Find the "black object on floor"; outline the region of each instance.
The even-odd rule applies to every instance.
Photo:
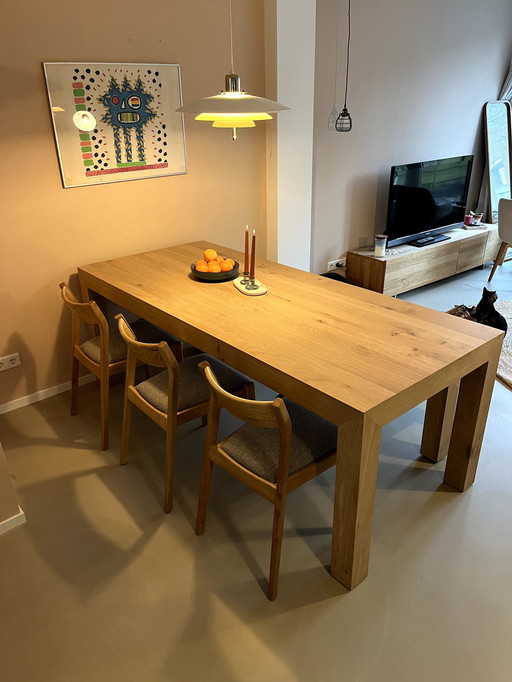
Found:
[[[343,276],[338,273],[329,271],[329,272],[322,273],[319,275],[328,278],[345,283],[349,284],[353,284],[350,282]]]

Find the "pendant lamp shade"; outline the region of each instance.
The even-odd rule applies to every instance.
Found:
[[[233,128],[233,139],[236,139],[236,128],[249,127],[255,127],[254,121],[271,120],[271,114],[289,110],[289,107],[269,99],[248,94],[240,89],[240,77],[236,74],[231,73],[226,75],[225,80],[226,89],[217,95],[203,98],[187,104],[176,110],[182,113],[197,113],[195,120],[212,122],[212,127],[227,128]]]
[[[236,128],[256,126],[254,121],[267,120],[272,119],[272,114],[290,109],[288,107],[270,99],[251,95],[241,90],[239,74],[234,73],[233,58],[232,5],[229,0],[229,13],[231,60],[231,72],[225,76],[225,90],[216,95],[200,99],[184,105],[176,110],[181,113],[192,113],[197,114],[195,119],[201,121],[211,121],[213,127],[233,129],[233,140],[236,140]]]

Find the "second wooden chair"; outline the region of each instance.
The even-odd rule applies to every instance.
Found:
[[[205,354],[194,355],[178,363],[165,342],[154,344],[143,343],[138,341],[134,332],[121,314],[117,315],[119,331],[128,348],[121,443],[120,464],[127,464],[127,453],[131,424],[131,406],[136,406],[166,432],[164,475],[164,512],[170,512],[172,508],[175,438],[177,426],[208,414],[209,395],[208,386],[198,366],[199,362],[207,360],[214,367],[226,389],[250,400],[254,399],[254,384],[244,375],[221,362]],[[137,361],[164,370],[152,377],[137,383],[135,372]]]

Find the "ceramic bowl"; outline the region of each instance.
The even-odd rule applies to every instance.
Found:
[[[239,272],[239,262],[235,261],[235,266],[231,271],[215,273],[204,272],[196,271],[194,262],[191,265],[191,271],[196,278],[202,281],[209,282],[219,282],[228,281],[234,279],[238,276]]]

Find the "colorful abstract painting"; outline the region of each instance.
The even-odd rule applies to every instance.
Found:
[[[63,184],[65,188],[88,185],[187,173],[183,117],[175,110],[182,105],[179,65],[161,64],[48,63],[43,63],[46,80]]]

